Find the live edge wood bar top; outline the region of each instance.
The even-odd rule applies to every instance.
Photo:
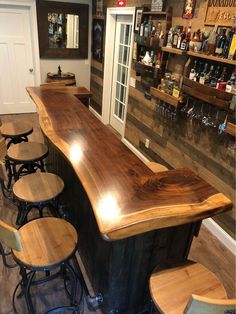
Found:
[[[46,89],[42,87],[28,87],[27,91],[38,107],[40,125],[44,134],[65,156],[73,168],[84,188],[90,200],[101,236],[106,240],[111,241],[125,238],[152,230],[194,222],[223,212],[232,208],[232,202],[225,196],[188,169],[179,169],[162,172],[155,174],[136,156],[100,121],[71,93],[64,93],[54,89]],[[78,202],[78,211],[80,206]]]

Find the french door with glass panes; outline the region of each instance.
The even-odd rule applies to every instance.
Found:
[[[113,70],[112,93],[111,99],[110,122],[111,126],[119,133],[123,135],[124,122],[125,122],[126,109],[128,98],[128,94],[129,80],[131,60],[131,49],[132,27],[132,16],[128,15],[117,15],[116,27],[115,44],[115,49],[113,65]]]

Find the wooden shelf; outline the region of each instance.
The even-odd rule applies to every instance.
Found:
[[[161,91],[160,90],[153,87],[151,87],[150,90],[151,95],[152,95],[157,98],[175,107],[178,107],[179,101],[179,99],[175,97],[165,93]]]
[[[236,137],[236,125],[232,123],[228,122],[226,127],[225,132],[235,137]]]
[[[169,47],[162,47],[161,49],[162,51],[174,54],[180,55],[184,55],[188,52],[187,51],[175,48]]]
[[[224,91],[219,90],[199,83],[189,79],[190,78],[184,77],[183,76],[183,81],[182,90],[187,94],[193,97],[209,103],[216,106],[220,107],[224,109],[229,109],[229,108],[232,98],[233,95]]]
[[[140,74],[142,76],[147,76],[153,78],[154,74],[155,67],[153,66],[146,65],[140,62],[136,62],[135,64],[135,68],[136,72]]]
[[[143,15],[167,15],[168,12],[164,11],[145,11],[144,10]]]
[[[236,66],[236,61],[234,60],[230,60],[225,58],[215,57],[217,56],[207,55],[202,53],[192,52],[194,51],[189,51],[186,53],[190,56],[197,57],[197,58],[201,58],[213,61],[218,62],[224,63]]]

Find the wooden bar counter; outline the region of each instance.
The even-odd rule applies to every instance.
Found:
[[[182,261],[187,258],[193,237],[198,231],[201,220],[233,208],[230,200],[188,169],[178,169],[155,174],[140,160],[104,125],[88,110],[72,92],[63,92],[58,89],[49,89],[42,87],[28,87],[28,92],[38,107],[40,125],[49,148],[48,170],[58,174],[64,179],[66,189],[63,198],[67,217],[77,228],[79,234],[80,254],[95,293],[101,292],[104,298],[101,308],[103,313],[109,313],[136,314],[148,308],[149,301],[148,288],[148,279],[154,267],[173,264]]]

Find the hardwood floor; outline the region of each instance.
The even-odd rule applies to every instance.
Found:
[[[235,278],[235,256],[228,250],[203,226],[202,226],[198,237],[194,239],[191,249],[189,258],[200,262],[211,270],[220,278],[226,289],[230,299],[236,297]],[[33,294],[37,294],[37,299],[33,300],[35,302],[37,313],[43,313],[46,308],[56,306],[63,303],[68,305],[68,300],[64,294],[62,282],[57,281],[55,282],[43,287],[33,287]],[[19,279],[18,269],[6,269],[0,260],[0,314],[12,314],[13,312],[11,299],[15,287]],[[43,138],[38,121],[37,114],[27,114],[23,115],[0,116],[3,122],[15,120],[20,121],[26,121],[34,126],[34,131],[29,137],[31,141],[43,142]],[[3,197],[0,191],[0,218],[6,222],[15,226],[15,221],[17,210],[15,206],[9,201]],[[27,313],[25,306],[24,299],[21,298],[16,301],[19,314],[23,314]],[[85,299],[84,300],[84,314],[94,313],[98,313],[101,311],[90,311],[87,307]]]

